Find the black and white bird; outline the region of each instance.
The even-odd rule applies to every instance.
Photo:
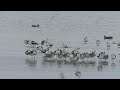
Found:
[[[35,41],[31,41],[31,46],[32,44],[34,48],[34,45],[39,45],[39,43]]]
[[[49,50],[49,48],[44,49],[42,46],[38,46],[36,50],[38,50],[42,53],[47,53],[45,52]]]
[[[103,59],[104,55],[105,57],[105,52],[100,52],[97,57],[99,59]]]
[[[37,51],[35,50],[28,50],[24,53],[27,55],[27,60],[29,55],[30,57],[31,55],[31,59],[33,56],[35,61],[35,55],[37,55]]]
[[[24,44],[26,45],[30,45],[31,47],[31,44],[34,48],[34,45],[39,45],[39,43],[35,41],[31,40],[24,40]]]
[[[112,54],[111,57],[112,60],[116,59],[116,55],[114,54]]]
[[[49,44],[48,39],[44,40],[42,40],[41,43],[42,46],[47,46],[45,47],[50,48],[54,45],[50,43]]]
[[[31,44],[31,41],[29,40],[24,40],[24,44],[27,46]]]
[[[32,54],[31,53],[31,52],[32,51],[28,50],[24,53],[27,55],[27,59],[28,59],[28,55]]]
[[[47,41],[46,45],[49,49],[50,48],[54,45],[52,44],[48,42]]]
[[[41,45],[44,45],[45,44],[45,40],[42,40],[41,43]]]

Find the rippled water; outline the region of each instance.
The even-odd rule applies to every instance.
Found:
[[[0,65],[0,78],[30,78],[35,79],[33,78],[49,79],[53,78],[58,79],[91,79],[99,78],[97,79],[104,78],[120,78],[120,63],[119,48],[115,45],[111,44],[110,50],[107,50],[106,43],[108,42],[112,43],[114,41],[119,42],[120,38],[120,12],[111,11],[88,11],[90,12],[84,11],[80,11],[76,12],[74,11],[70,12],[66,11],[52,11],[46,12],[48,11],[32,12],[28,11],[24,12],[22,11],[16,12],[8,11],[10,12],[4,11],[5,12],[0,11]],[[95,59],[97,63],[92,65],[93,64],[64,64],[48,62],[43,62],[42,55],[40,54],[36,56],[36,61],[28,60],[24,53],[27,49],[25,46],[23,41],[26,39],[31,39],[39,42],[47,38],[49,38],[50,42],[54,44],[54,49],[61,46],[62,41],[63,42],[69,46],[72,47],[81,47],[80,52],[90,52],[96,50],[97,53],[104,51],[110,55],[115,53],[117,57],[113,62],[110,57],[107,65],[102,65],[97,62],[99,61],[97,58]],[[104,41],[103,37],[104,35],[111,36],[115,38],[111,41]],[[40,28],[34,28],[30,26],[33,24],[40,24]],[[88,44],[84,45],[83,41],[86,36],[88,37]],[[101,42],[100,46],[96,46],[96,40],[100,40]],[[78,78],[75,73],[77,72],[81,72],[81,73]]]

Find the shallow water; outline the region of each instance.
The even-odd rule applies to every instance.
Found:
[[[14,78],[12,79],[19,78],[28,79],[30,78],[35,79],[33,78],[42,79],[53,79],[51,78],[60,79],[94,79],[98,78],[99,79],[110,78],[114,79],[115,78],[120,78],[120,63],[119,48],[115,45],[111,44],[111,48],[107,49],[106,44],[108,42],[112,43],[114,41],[119,42],[120,38],[120,12],[98,11],[99,12],[93,11],[88,11],[90,12],[85,11],[71,12],[63,11],[65,12],[59,11],[55,12],[51,11],[47,12],[48,11],[32,12],[25,12],[21,11],[17,12],[16,11],[12,12],[12,11],[7,12],[7,11],[4,12],[0,11],[0,65],[0,78]],[[58,48],[56,47],[61,47],[61,43],[63,42],[69,46],[73,48],[71,49],[67,50],[69,51],[74,50],[72,49],[78,47],[82,48],[78,51],[83,52],[90,52],[96,50],[97,54],[104,50],[108,55],[115,54],[116,54],[117,58],[112,62],[110,57],[109,60],[108,65],[99,65],[97,62],[95,65],[87,64],[62,64],[47,62],[43,62],[43,59],[41,54],[37,55],[35,61],[27,60],[26,61],[27,58],[24,53],[28,48],[25,47],[24,42],[25,39],[29,39],[34,40],[40,42],[44,39],[47,39],[45,38],[49,38],[50,42],[54,44],[53,50],[54,49]],[[103,38],[104,35],[109,36],[109,35],[114,37],[115,38],[111,41],[105,40]],[[40,24],[40,28],[34,28],[30,26],[33,24]],[[87,36],[88,38],[88,44],[84,44],[83,39]],[[81,73],[80,77],[78,77],[74,74],[79,71],[81,72]],[[100,46],[96,46],[96,40],[100,40]],[[94,59],[98,62],[100,60],[96,59]]]

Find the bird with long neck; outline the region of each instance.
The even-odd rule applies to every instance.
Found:
[[[84,39],[84,43],[87,44],[88,42],[88,38],[86,36]]]

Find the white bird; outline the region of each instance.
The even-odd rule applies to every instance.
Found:
[[[34,48],[34,45],[39,45],[39,43],[35,41],[31,40],[24,40],[24,43],[27,45],[33,45]]]
[[[106,45],[108,47],[110,47],[111,45],[108,41]]]
[[[32,50],[31,52],[31,56],[34,56],[34,61],[35,59],[35,55],[37,55],[37,51],[36,50]]]
[[[97,46],[100,45],[100,40],[97,40],[96,42]]]
[[[24,43],[26,46],[31,44],[31,41],[29,40],[24,40]]]
[[[104,55],[105,57],[105,52],[102,52],[98,54],[97,58],[99,59],[103,59]]]
[[[41,45],[45,47],[50,48],[54,45],[49,42],[48,41],[48,37],[46,40],[42,40],[41,43]]]
[[[36,50],[38,50],[42,53],[44,53],[48,50],[50,49],[45,49],[41,46],[38,46]]]
[[[31,41],[31,43],[29,44],[33,45],[34,48],[34,45],[39,45],[39,43],[35,41]]]
[[[116,59],[116,55],[114,54],[112,54],[111,57],[112,60]]]
[[[111,44],[119,44],[115,42],[114,42]]]

